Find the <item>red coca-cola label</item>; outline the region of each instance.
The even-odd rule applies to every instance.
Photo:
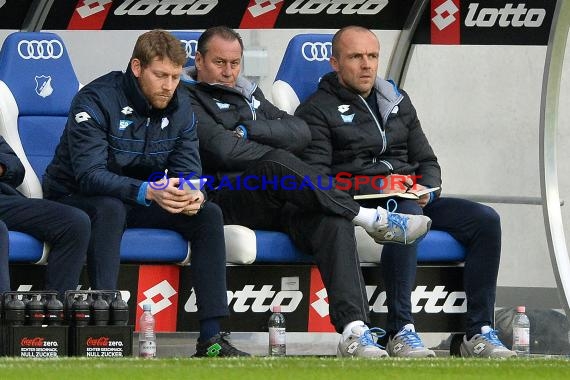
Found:
[[[23,347],[43,347],[45,338],[41,337],[27,338],[29,337],[23,337],[21,340],[20,345]]]
[[[109,345],[109,337],[101,336],[103,337],[90,337],[88,338],[86,343],[87,347],[108,347]]]

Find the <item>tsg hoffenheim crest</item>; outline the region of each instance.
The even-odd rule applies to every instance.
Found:
[[[51,85],[51,80],[52,80],[51,76],[46,76],[42,75],[40,76],[35,76],[36,86],[35,90],[38,95],[44,98],[45,98],[51,95],[53,91],[53,87]]]

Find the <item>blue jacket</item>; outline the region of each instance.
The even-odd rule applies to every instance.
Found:
[[[116,71],[98,78],[81,89],[72,102],[68,119],[53,160],[47,168],[43,181],[44,197],[56,199],[69,194],[80,193],[86,195],[104,195],[116,197],[128,203],[146,204],[144,197],[149,177],[157,174],[167,169],[170,177],[193,173],[197,176],[201,176],[201,164],[198,151],[198,139],[196,129],[196,121],[187,92],[177,90],[166,109],[153,109],[142,93],[137,81],[129,67],[126,73]]]

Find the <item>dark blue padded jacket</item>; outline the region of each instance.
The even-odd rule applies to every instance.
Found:
[[[145,204],[144,192],[148,179],[157,180],[157,174],[167,169],[170,177],[182,175],[187,178],[192,172],[196,176],[201,176],[201,166],[196,128],[196,121],[187,92],[178,89],[166,109],[153,109],[142,93],[137,80],[129,68],[125,73],[118,71],[102,76],[82,88],[73,100],[65,129],[62,135],[54,157],[47,169],[43,181],[44,197],[52,199],[75,193],[112,196],[129,203]]]

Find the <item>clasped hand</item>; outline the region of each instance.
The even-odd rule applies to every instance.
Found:
[[[199,190],[188,192],[183,189],[179,189],[179,179],[174,178],[170,178],[164,188],[157,188],[149,186],[147,192],[147,199],[157,203],[162,208],[171,213],[183,213],[186,215],[191,216],[195,215],[199,212],[204,201],[204,194]]]

